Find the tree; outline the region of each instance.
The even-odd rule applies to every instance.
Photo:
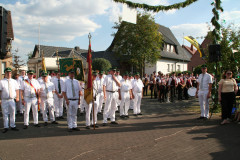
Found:
[[[107,60],[103,58],[95,58],[94,60],[93,58],[92,65],[93,70],[106,71],[110,69],[112,67],[110,62]]]
[[[24,61],[20,59],[22,58],[19,56],[18,56],[17,52],[18,54],[18,50],[15,50],[15,53],[13,55],[13,60],[12,64],[14,68],[18,71],[20,67],[25,65]]]
[[[32,50],[31,52],[30,52],[27,54],[28,60],[32,58],[33,52]]]
[[[115,37],[113,42],[114,44],[113,52],[114,51],[116,55],[120,57],[120,61],[129,62],[127,63],[131,64],[141,71],[141,74],[143,74],[144,64],[147,63],[154,64],[160,57],[160,51],[162,47],[162,37],[159,31],[158,30],[159,26],[155,23],[154,19],[150,14],[146,13],[138,13],[137,18],[137,24],[133,24],[125,22],[120,20],[118,24],[117,22],[113,28],[119,30],[114,35]]]

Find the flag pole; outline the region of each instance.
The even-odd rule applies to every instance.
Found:
[[[93,125],[95,131],[95,120],[94,111],[95,113],[94,108],[94,98],[93,98],[92,98],[92,110],[93,112],[92,111],[93,121]],[[91,37],[92,37],[90,33],[89,34],[88,36],[89,40],[89,44],[91,44]],[[91,87],[92,85],[91,92],[92,96],[93,97],[93,81],[90,83],[92,83]],[[90,65],[90,67],[91,67],[91,66]],[[91,74],[91,76],[92,76],[92,75]]]

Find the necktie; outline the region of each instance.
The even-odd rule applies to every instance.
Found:
[[[45,83],[45,91],[48,99],[48,90],[46,82]]]
[[[72,88],[72,96],[75,97],[75,91],[73,83],[73,80],[71,80]]]
[[[200,85],[200,89],[203,90],[203,83],[204,75],[206,74],[202,74],[201,82]]]
[[[59,93],[61,93],[61,90],[60,79],[58,79],[58,85]]]
[[[10,79],[8,79],[8,84],[9,94],[9,98],[12,99],[13,97],[12,90],[10,82]]]

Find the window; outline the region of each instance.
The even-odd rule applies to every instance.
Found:
[[[180,65],[177,65],[177,70],[180,71],[181,70]]]
[[[174,69],[174,64],[172,64],[171,66],[171,70],[173,73]]]
[[[167,64],[168,68],[167,66],[167,71],[170,72],[170,64]]]
[[[4,71],[6,67],[6,62],[2,62],[2,74],[4,74]]]
[[[167,51],[170,52],[171,45],[167,44]]]

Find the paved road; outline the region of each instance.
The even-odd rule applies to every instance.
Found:
[[[214,115],[211,120],[205,121],[196,120],[199,115],[198,111],[190,112],[189,107],[198,105],[196,99],[188,101],[183,101],[172,104],[164,104],[148,98],[144,98],[142,104],[143,115],[136,117],[132,116],[127,120],[117,120],[120,124],[116,126],[112,125],[101,127],[95,130],[86,130],[84,127],[84,116],[78,118],[81,131],[77,132],[68,133],[67,128],[66,121],[59,121],[60,125],[48,125],[47,127],[35,128],[31,126],[26,130],[22,130],[23,124],[22,117],[17,117],[17,125],[20,130],[19,132],[10,131],[5,134],[0,133],[0,159],[5,160],[14,160],[18,159],[31,160],[50,160],[54,159],[63,160],[74,160],[81,159],[94,160],[98,159],[109,160],[124,160],[162,160],[173,160],[178,159],[189,160],[202,159],[207,160],[211,159],[218,160],[224,159],[233,160],[239,159],[240,155],[239,149],[240,147],[240,125],[234,123],[223,126],[219,126],[220,118],[218,115]],[[3,124],[1,116],[0,123],[1,130]],[[132,115],[132,110],[129,114]]]

